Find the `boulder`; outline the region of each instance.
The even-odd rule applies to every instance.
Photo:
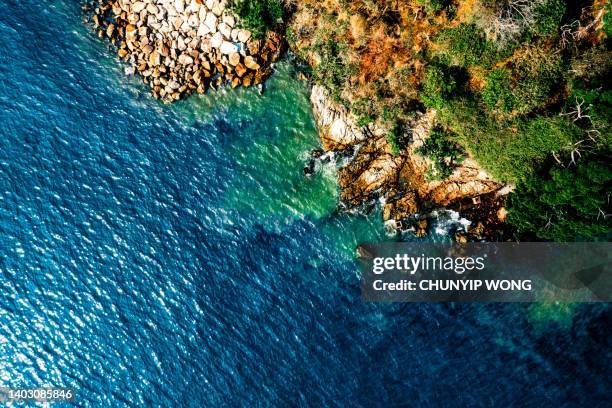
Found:
[[[223,42],[223,38],[221,33],[220,32],[216,32],[211,39],[211,46],[214,48],[219,48],[222,46]]]
[[[198,70],[194,73],[193,78],[194,82],[198,85],[200,85],[202,82],[202,74],[201,70]]]
[[[230,55],[228,54],[236,53],[240,51],[240,48],[235,44],[231,42],[227,41],[223,41],[220,47],[220,52],[223,54]]]
[[[184,51],[187,47],[184,40],[182,36],[179,36],[177,40],[177,43],[176,48],[181,51]]]
[[[246,67],[252,70],[256,70],[260,69],[260,65],[258,64],[256,58],[250,55],[246,57],[245,58],[244,63]]]
[[[153,50],[149,56],[149,65],[152,66],[156,67],[156,66],[160,65],[161,61],[161,57],[158,51],[156,49],[154,50]]]
[[[185,10],[185,1],[183,0],[175,0],[174,4],[175,8],[178,13],[183,13]]]
[[[242,77],[246,74],[247,70],[247,68],[243,65],[244,64],[238,63],[235,68],[235,70],[236,74],[240,77]]]
[[[229,63],[233,66],[235,66],[239,64],[240,62],[240,54],[236,52],[233,53],[229,55]]]
[[[183,19],[179,16],[177,16],[172,19],[172,25],[174,29],[175,30],[179,30],[183,24]]]
[[[139,13],[143,10],[144,10],[146,6],[147,6],[145,2],[142,2],[138,1],[140,2],[135,2],[132,6],[132,11],[135,13]]]
[[[253,82],[254,75],[253,71],[245,76],[244,77],[242,81],[242,85],[245,87],[247,87],[251,86]]]
[[[215,1],[213,6],[211,10],[216,16],[220,16],[223,14],[224,8],[220,1]]]
[[[232,30],[231,29],[227,24],[223,22],[218,25],[218,29],[226,39],[230,39],[231,37]]]
[[[140,73],[142,81],[149,86],[154,97],[169,103],[193,92],[205,92],[208,88],[220,85],[247,86],[260,83],[273,71],[267,67],[267,60],[275,57],[269,51],[267,42],[264,55],[260,54],[262,41],[253,40],[250,31],[238,28],[236,19],[226,8],[227,0],[99,0],[96,7],[85,6],[92,15],[86,21],[93,21],[98,35],[102,38],[108,37],[116,49],[117,55],[127,63],[126,74]]]
[[[210,33],[211,31],[209,27],[204,23],[200,23],[198,27],[197,34],[197,36],[202,37],[203,37]]]
[[[159,14],[159,10],[157,6],[155,4],[151,3],[149,3],[146,8],[146,9],[148,13],[156,16]]]
[[[107,28],[106,33],[107,37],[112,38],[115,31],[115,25],[112,23],[110,23]]]
[[[211,59],[214,55],[212,54],[213,50],[211,43],[211,39],[207,37],[203,37],[200,41],[200,51],[206,54],[210,54],[209,55]]]
[[[247,49],[249,54],[253,55],[257,55],[259,52],[261,48],[261,44],[260,41],[256,40],[248,42],[247,43]]]
[[[199,45],[199,41],[200,42],[198,38],[192,38],[192,39],[188,45],[189,47],[190,48],[194,50],[198,49]]]
[[[208,13],[208,9],[205,7],[201,7],[199,10],[198,15],[199,19],[201,22],[205,21],[207,13]]]
[[[217,18],[212,12],[208,12],[206,16],[205,23],[207,25],[211,32],[215,32],[217,29]]]
[[[190,27],[198,27],[200,22],[197,15],[196,14],[192,14],[188,19],[188,23]]]
[[[194,61],[192,57],[186,54],[181,54],[178,59],[178,62],[183,65],[188,65],[193,64]]]
[[[234,16],[233,16],[229,14],[224,14],[222,18],[223,23],[230,27],[234,27],[236,22]]]
[[[247,43],[252,36],[252,34],[250,31],[241,29],[241,30],[238,31],[238,40],[243,43]]]

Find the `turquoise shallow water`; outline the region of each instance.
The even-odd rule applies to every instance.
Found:
[[[77,1],[0,1],[0,115],[2,126],[0,149],[0,386],[70,386],[76,388],[78,406],[205,406],[281,405],[316,406],[430,405],[601,406],[610,395],[610,313],[607,307],[548,308],[513,305],[404,305],[362,304],[352,255],[357,242],[385,240],[378,212],[366,217],[336,213],[337,192],[333,168],[321,168],[312,179],[302,176],[309,150],[319,147],[304,84],[296,80],[291,63],[283,62],[262,97],[253,90],[223,91],[165,106],[151,99],[136,79],[126,77],[110,52],[80,22],[80,9]]]

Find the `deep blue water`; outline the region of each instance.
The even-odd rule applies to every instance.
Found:
[[[165,106],[153,101],[137,80],[126,77],[108,49],[82,23],[78,1],[0,1],[0,119],[0,386],[68,386],[77,389],[77,406],[419,406],[606,406],[611,396],[610,309],[596,305],[575,307],[511,305],[362,304],[352,251],[359,241],[385,239],[377,213],[368,217],[335,213],[337,195],[332,168],[321,168],[314,178],[304,178],[301,172],[309,150],[317,147],[317,137],[309,107],[306,86],[295,79],[290,62],[283,63],[262,97],[252,90],[216,93]]]

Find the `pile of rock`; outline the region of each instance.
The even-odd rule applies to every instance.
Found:
[[[247,30],[241,29],[235,17],[226,6],[226,0],[98,0],[84,6],[84,10],[91,15],[91,20],[100,37],[107,37],[116,48],[119,57],[130,65],[126,69],[126,74],[139,74],[151,88],[153,96],[170,103],[194,92],[204,93],[208,88],[228,84],[233,87],[257,85],[263,82],[272,72],[270,65],[279,58],[281,51],[281,39],[276,33],[268,33],[265,38],[257,39]]]

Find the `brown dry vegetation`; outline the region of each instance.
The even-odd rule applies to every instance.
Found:
[[[314,82],[324,87],[336,102],[341,103],[355,115],[360,126],[373,123],[386,134],[385,154],[391,153],[407,158],[413,149],[415,120],[427,109],[437,114],[433,125],[442,136],[425,149],[437,165],[434,175],[448,180],[454,167],[444,164],[460,149],[499,181],[519,185],[526,197],[527,184],[543,185],[559,167],[569,174],[575,166],[583,166],[591,160],[608,160],[611,146],[609,73],[610,69],[610,0],[410,0],[399,1],[383,0],[300,0],[289,24],[288,37],[292,50],[311,65]],[[575,213],[571,199],[560,206],[555,200],[564,200],[564,194],[550,198],[537,188],[527,202],[541,200],[542,207],[532,211],[536,215],[547,211]],[[590,209],[584,225],[598,222],[597,215]]]
[[[305,0],[298,3],[297,10],[290,26],[290,42],[296,52],[316,68],[322,69],[321,76],[346,76],[337,82],[340,89],[331,89],[347,107],[351,107],[356,114],[364,118],[381,119],[386,111],[397,110],[396,107],[406,106],[417,99],[419,85],[423,75],[424,63],[419,55],[431,47],[431,38],[440,27],[447,22],[445,15],[428,16],[423,6],[417,0],[403,1],[353,1],[327,0],[322,3],[318,1]],[[323,66],[325,58],[320,55],[327,51],[320,45],[326,41],[333,41],[338,47],[341,66]]]
[[[569,45],[578,41],[587,42],[593,46],[603,38],[601,28],[608,2],[604,0],[586,1],[580,2],[579,18],[566,27],[554,27],[550,34],[528,34],[532,40],[518,40],[540,23],[532,14],[537,12],[538,5],[548,5],[552,0],[515,1],[467,0],[448,0],[445,7],[431,8],[432,0],[353,0],[302,0],[296,4],[296,11],[289,25],[289,41],[294,51],[312,66],[315,81],[326,87],[336,100],[351,109],[362,125],[373,122],[389,129],[412,120],[416,109],[422,107],[425,75],[429,66],[438,62],[465,70],[464,86],[476,96],[484,91],[491,72],[496,69],[506,71],[513,86],[530,77],[539,78],[545,69],[556,70],[554,64]],[[519,110],[510,107],[504,111],[489,108],[489,113],[502,119],[508,119],[559,104],[569,93],[567,84],[560,81],[555,89],[547,90],[548,97],[526,102]],[[483,40],[467,38],[458,48],[452,42],[461,35],[449,31],[465,31],[466,27],[476,27],[468,35],[480,35]],[[491,4],[517,4],[517,12],[512,16],[504,14],[503,7]],[[482,47],[471,56],[472,48]],[[562,35],[553,34],[558,29]],[[451,33],[445,37],[440,33]]]

